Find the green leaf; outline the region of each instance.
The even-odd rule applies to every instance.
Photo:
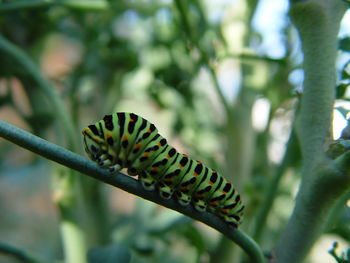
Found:
[[[346,92],[347,88],[350,85],[346,83],[342,83],[336,86],[336,98],[343,98]]]
[[[341,72],[341,80],[344,81],[350,79],[350,60],[348,60],[344,65]]]
[[[129,263],[131,260],[131,253],[129,249],[125,246],[121,244],[112,244],[112,245],[105,247],[99,247],[91,248],[88,252],[88,263],[117,263],[115,262],[122,263]]]
[[[346,37],[341,39],[340,38],[339,45],[339,49],[346,52],[350,52],[350,37]]]

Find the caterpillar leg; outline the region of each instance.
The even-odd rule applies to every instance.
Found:
[[[121,165],[117,164],[114,165],[109,167],[109,171],[112,172],[118,172],[122,169]]]
[[[195,199],[191,199],[193,200],[193,204],[195,209],[200,212],[202,212],[206,211],[207,205],[204,200],[201,200],[197,198],[193,198]]]
[[[235,228],[237,228],[239,224],[240,220],[240,217],[238,215],[234,214],[230,215],[228,215],[223,217],[223,219],[224,219],[226,223]]]
[[[106,152],[105,154],[101,154],[97,159],[98,162],[100,162],[104,161],[108,159],[108,155]]]
[[[190,196],[179,191],[177,191],[175,192],[178,202],[183,206],[189,205],[189,204],[191,201],[191,196]]]
[[[159,193],[162,198],[166,199],[170,199],[174,192],[174,190],[170,187],[162,183],[160,183],[159,186]]]
[[[114,164],[114,166],[111,160],[110,161],[111,156],[107,154],[101,154],[97,159],[97,164],[102,167],[107,168],[111,172],[117,172],[121,170],[122,168],[120,164]]]
[[[108,154],[101,154],[97,159],[97,164],[102,167],[108,167],[112,165],[112,161],[109,158]]]
[[[141,172],[138,178],[142,185],[145,190],[151,191],[155,189],[155,186],[156,180],[151,176],[147,173],[143,171],[144,172]]]

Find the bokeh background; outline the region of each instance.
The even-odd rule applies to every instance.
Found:
[[[288,162],[284,162],[285,150],[291,131],[303,79],[302,58],[298,36],[288,17],[288,1],[196,0],[191,2],[162,0],[102,1],[86,1],[67,1],[56,4],[33,1],[33,5],[11,8],[11,4],[31,1],[0,1],[0,34],[26,53],[64,101],[75,128],[78,153],[84,155],[80,132],[86,126],[99,120],[106,114],[121,111],[134,112],[153,122],[171,145],[221,172],[237,186],[247,207],[243,228],[257,235],[255,220],[267,185],[280,166],[284,167],[273,205],[259,238],[264,249],[271,249],[291,213],[300,178],[300,157],[296,141]],[[90,181],[83,185],[89,212],[82,213],[89,226],[88,248],[117,245],[121,252],[132,254],[132,262],[232,262],[225,259],[239,257],[231,254],[233,247],[212,229],[176,213],[101,183]],[[64,247],[60,233],[62,227],[57,201],[60,197],[60,177],[64,169],[0,138],[0,241],[21,248],[44,262],[59,262],[63,260]],[[69,141],[57,116],[57,110],[29,72],[6,54],[0,53],[0,118],[66,148]],[[349,59],[350,12],[342,21],[338,67],[339,85],[337,89],[339,98],[334,112],[334,139],[338,138],[346,123],[348,93],[342,84],[350,80],[346,72]],[[308,262],[334,262],[327,251],[335,240],[344,248],[349,246],[349,206],[335,217],[337,225],[315,245]],[[10,263],[19,262],[11,257],[0,254],[0,262]]]

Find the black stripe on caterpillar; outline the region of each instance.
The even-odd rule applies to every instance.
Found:
[[[85,150],[90,158],[102,167],[106,167],[112,172],[126,168],[129,175],[133,176],[138,175],[138,179],[146,190],[153,190],[157,188],[162,198],[168,199],[173,197],[177,199],[181,205],[193,204],[196,210],[201,211],[207,210],[220,216],[230,225],[236,228],[241,222],[244,207],[237,192],[230,183],[215,170],[205,166],[202,162],[190,159],[187,155],[177,152],[158,132],[154,124],[133,113],[120,112],[105,116],[102,120],[83,129]]]

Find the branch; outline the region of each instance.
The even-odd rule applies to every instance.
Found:
[[[318,169],[311,176],[316,179],[310,183],[305,185],[299,193],[297,198],[296,207],[282,236],[276,249],[276,262],[287,263],[293,262],[294,263],[301,262],[308,252],[317,238],[325,231],[326,224],[330,217],[334,206],[345,192],[350,188],[350,169],[349,165],[350,157],[350,151],[334,160],[320,164]]]
[[[56,145],[31,134],[4,121],[0,120],[0,136],[20,146],[51,160],[101,181],[119,188],[130,193],[161,205],[174,210],[191,217],[196,220],[200,221],[217,230],[236,243],[251,257],[253,263],[264,263],[264,257],[262,252],[256,243],[248,236],[243,232],[237,229],[233,229],[225,223],[217,216],[209,212],[199,213],[191,206],[182,206],[172,199],[168,200],[160,198],[158,194],[154,191],[146,191],[137,180],[121,173],[116,174],[112,174],[106,169],[101,168],[95,163],[62,147]]]
[[[268,182],[264,192],[264,196],[262,198],[262,202],[255,217],[255,224],[253,230],[253,237],[258,243],[260,239],[265,227],[268,216],[272,208],[278,192],[279,188],[279,184],[282,177],[286,170],[289,166],[295,152],[296,145],[297,141],[296,140],[295,130],[293,127],[286,147],[286,149],[282,161],[276,170],[274,175],[269,182]]]
[[[0,242],[0,254],[7,254],[12,256],[22,262],[27,263],[40,263],[42,262],[34,258],[30,255],[24,251],[18,248],[11,246],[11,245]]]
[[[282,66],[286,66],[287,64],[287,60],[284,58],[280,59],[272,58],[268,56],[259,55],[254,53],[248,52],[245,52],[241,53],[233,54],[235,53],[229,53],[218,56],[219,61],[220,60],[223,60],[229,58],[237,59],[242,60],[249,61],[247,60],[256,61],[264,61],[268,63],[273,63],[278,64]]]
[[[52,6],[63,6],[75,9],[82,10],[96,10],[94,11],[107,10],[108,8],[108,3],[103,0],[78,0],[80,1],[72,0],[63,0],[59,1],[53,0],[33,0],[29,1],[25,0],[16,1],[6,2],[0,4],[0,13],[7,13],[13,11],[17,11],[25,9],[25,10],[35,8],[44,8]]]
[[[214,68],[206,51],[200,46],[199,41],[194,31],[191,26],[189,17],[185,8],[183,0],[174,0],[174,4],[181,18],[181,22],[183,27],[183,29],[191,44],[198,49],[202,60],[207,68],[212,79],[216,93],[218,94],[219,98],[222,103],[227,116],[231,116],[231,107],[227,100],[222,91]]]
[[[333,161],[327,159],[324,153],[324,145],[331,136],[330,131],[335,93],[336,78],[335,71],[335,63],[337,52],[337,35],[339,31],[340,22],[347,8],[345,2],[330,0],[315,0],[301,1],[291,0],[290,15],[300,35],[304,57],[303,65],[305,74],[304,87],[299,116],[298,114],[297,128],[303,159],[303,170],[302,179],[294,210],[283,233],[276,247],[276,258],[274,262],[281,263],[299,263],[304,259],[312,247],[314,243],[323,232],[332,209],[340,197],[350,186],[349,165],[342,161],[344,157],[340,157]]]
[[[303,91],[297,129],[299,136],[301,148],[305,164],[313,165],[323,150],[324,145],[331,136],[330,129],[332,121],[334,98],[335,100],[336,72],[336,68],[335,64],[338,44],[337,37],[339,30],[340,22],[346,10],[346,5],[344,2],[331,0],[310,0],[308,1],[295,1],[295,4],[291,3],[290,15],[299,33],[302,44],[302,50],[304,54],[303,68],[305,72],[305,79],[303,85]]]
[[[52,111],[60,122],[60,127],[56,129],[58,135],[67,138],[68,148],[78,152],[79,146],[79,141],[77,137],[72,119],[65,106],[64,102],[51,84],[42,74],[39,68],[29,56],[21,49],[0,35],[0,54],[3,53],[10,57],[13,64],[23,68],[22,70],[31,77],[52,105]],[[58,207],[61,215],[61,227],[63,242],[65,248],[66,260],[68,262],[84,262],[83,258],[85,258],[86,248],[84,245],[85,240],[84,233],[78,226],[79,219],[76,218],[77,211],[81,208],[78,201],[81,196],[81,193],[76,191],[74,193],[75,186],[80,185],[80,180],[66,172],[65,176],[60,176],[57,181],[61,183],[55,190],[59,189],[60,194],[56,201]],[[70,244],[78,242],[79,246],[70,246]],[[69,202],[65,201],[69,198]]]
[[[61,121],[63,128],[68,139],[69,148],[76,150],[78,149],[76,134],[71,118],[67,111],[63,101],[57,93],[50,83],[42,74],[39,68],[27,54],[21,49],[0,35],[0,50],[10,57],[13,61],[13,63],[17,63],[26,72],[31,76],[38,86],[47,97],[53,107],[53,111]]]

